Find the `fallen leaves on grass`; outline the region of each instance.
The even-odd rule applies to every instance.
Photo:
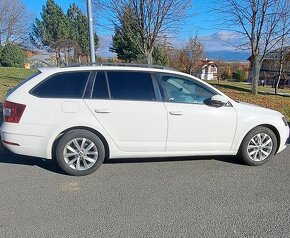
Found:
[[[290,97],[274,95],[255,95],[245,92],[238,91],[234,90],[224,89],[220,89],[220,90],[233,99],[239,101],[247,102],[271,109],[279,111],[287,117],[288,121],[290,121]]]

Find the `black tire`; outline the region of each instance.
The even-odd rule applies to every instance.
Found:
[[[270,160],[273,156],[277,149],[277,140],[276,136],[272,130],[268,128],[262,126],[258,126],[250,131],[244,138],[240,148],[239,154],[242,160],[249,165],[254,166],[256,166],[264,164]]]
[[[102,164],[104,160],[105,156],[105,150],[104,145],[99,137],[95,134],[89,131],[81,129],[78,129],[69,131],[61,137],[57,145],[55,154],[57,162],[61,169],[68,174],[75,176],[83,176],[88,175],[96,171]]]

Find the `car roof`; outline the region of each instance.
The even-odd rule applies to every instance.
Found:
[[[50,72],[60,72],[75,71],[96,70],[108,70],[112,71],[116,70],[121,71],[128,71],[128,70],[132,71],[163,72],[170,72],[181,73],[173,68],[157,65],[136,64],[120,63],[94,63],[92,64],[79,64],[71,65],[60,67],[42,68],[38,68],[39,71],[43,73]]]

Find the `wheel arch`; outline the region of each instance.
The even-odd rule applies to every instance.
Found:
[[[239,152],[240,150],[245,137],[253,130],[258,127],[264,127],[270,129],[275,134],[277,141],[277,147],[275,153],[276,154],[279,149],[281,141],[281,139],[280,134],[278,130],[275,126],[268,124],[262,124],[258,125],[249,130],[244,136],[239,146]]]
[[[98,131],[92,128],[83,126],[74,126],[76,127],[71,127],[59,133],[57,137],[55,139],[52,145],[51,154],[53,159],[55,159],[55,155],[57,144],[61,137],[68,132],[73,130],[80,129],[89,131],[97,135],[101,140],[104,145],[105,149],[105,160],[108,160],[110,156],[110,152],[109,145],[107,141],[103,135]]]
[[[272,130],[276,137],[277,141],[277,147],[275,153],[276,154],[280,146],[281,141],[281,137],[279,132],[277,128],[275,126],[268,124],[261,124],[263,125],[259,125],[265,127],[271,130]]]

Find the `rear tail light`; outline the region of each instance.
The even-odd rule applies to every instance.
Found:
[[[21,104],[8,101],[5,101],[4,103],[3,110],[3,114],[4,122],[17,123],[19,123],[20,120],[26,107],[26,105]]]

